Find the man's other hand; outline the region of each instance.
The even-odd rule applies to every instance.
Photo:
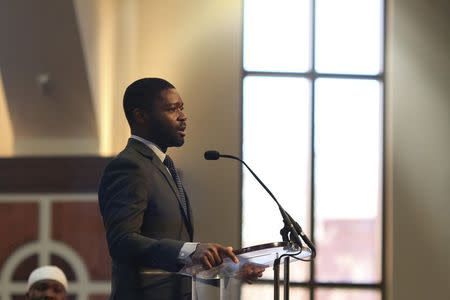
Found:
[[[194,264],[201,264],[206,269],[210,269],[221,264],[226,257],[230,258],[233,262],[238,263],[239,261],[235,254],[233,252],[233,247],[225,247],[219,244],[213,243],[199,243],[196,249],[191,257]]]
[[[263,273],[268,266],[259,264],[250,263],[246,263],[241,266],[237,275],[237,278],[241,279],[247,283],[251,284],[257,280],[261,277],[262,277]]]

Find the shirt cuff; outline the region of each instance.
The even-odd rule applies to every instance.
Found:
[[[190,264],[192,263],[191,254],[194,253],[199,243],[185,242],[179,252],[178,259],[179,261],[184,264]]]

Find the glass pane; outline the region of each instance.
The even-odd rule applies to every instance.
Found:
[[[309,177],[310,162],[310,84],[308,80],[301,78],[260,77],[249,77],[244,78],[243,131],[243,158],[252,169],[269,188],[281,204],[302,227],[308,232],[307,228],[309,211],[310,185]],[[283,226],[282,219],[276,204],[247,170],[243,167],[243,216],[242,233],[243,247],[272,242],[281,241],[279,231]],[[292,280],[303,280],[307,278],[309,263],[293,263],[291,270]],[[266,278],[272,276],[273,272],[266,271]]]
[[[311,24],[310,17],[311,13],[310,0],[246,0],[244,3],[244,67],[246,70],[259,71],[273,71],[304,72],[308,70],[310,66],[310,34]]]
[[[382,63],[382,30],[383,12],[382,1],[378,0],[343,0],[339,1],[331,0],[316,0],[316,68],[318,72],[331,73],[362,74],[376,74],[380,72]]]
[[[260,284],[254,284],[252,285],[244,284],[241,289],[241,300],[270,300],[274,299],[273,295],[274,295],[273,285],[265,284],[264,285]],[[289,292],[289,299],[305,300],[309,300],[309,291],[304,288],[298,288],[290,287]],[[283,288],[281,282],[280,291],[280,299],[284,299],[283,294]]]
[[[382,125],[381,120],[381,86],[378,81],[372,80],[319,79],[316,83],[316,145],[315,149],[316,161],[316,183],[315,187],[316,215],[316,244],[318,251],[316,261],[318,281],[376,282],[380,280],[381,252],[381,146]]]
[[[317,289],[314,298],[317,300],[381,300],[381,294],[379,290],[345,289],[329,289],[323,288],[321,289]]]

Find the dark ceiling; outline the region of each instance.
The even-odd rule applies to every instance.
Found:
[[[21,0],[0,0],[0,68],[9,112],[15,138],[40,137],[55,137],[98,138],[94,110],[75,11],[72,1],[64,0],[41,0],[37,1]]]

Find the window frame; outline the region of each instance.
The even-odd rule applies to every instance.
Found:
[[[241,53],[241,107],[244,107],[244,79],[248,76],[258,76],[307,78],[310,82],[310,94],[311,106],[310,127],[311,131],[310,152],[314,154],[315,144],[316,146],[315,117],[316,92],[315,87],[316,80],[321,78],[344,79],[358,79],[375,80],[379,82],[381,86],[380,113],[381,136],[380,140],[381,146],[380,160],[381,174],[380,186],[381,194],[381,207],[380,211],[381,215],[381,268],[380,281],[375,283],[323,282],[316,281],[315,276],[315,264],[314,260],[309,263],[310,276],[308,281],[302,282],[290,282],[290,287],[300,287],[309,290],[309,299],[315,300],[315,293],[317,288],[328,288],[370,290],[374,290],[380,292],[381,300],[385,300],[387,295],[386,288],[386,255],[387,251],[386,246],[386,172],[386,82],[385,78],[386,62],[386,42],[387,4],[387,0],[380,0],[382,17],[381,15],[381,68],[379,73],[374,75],[360,74],[350,74],[328,73],[316,72],[316,59],[315,55],[316,49],[316,0],[311,0],[311,18],[310,51],[311,59],[310,70],[306,72],[293,72],[249,71],[244,69],[244,35],[242,34],[241,39],[242,50]],[[315,160],[312,154],[310,169],[311,174],[310,187],[310,197],[309,202],[310,208],[309,227],[311,232],[309,236],[312,242],[315,243],[315,184],[316,180],[315,173]],[[241,193],[241,208],[240,217],[242,225],[243,211],[243,200],[242,188],[243,182],[243,168],[241,167],[240,177]],[[241,113],[241,155],[243,152],[243,136],[244,112],[242,108]],[[273,280],[260,279],[253,284],[269,285],[273,285]],[[242,33],[244,32],[244,12],[242,15]],[[242,227],[241,225],[240,235],[241,245],[242,243]],[[245,9],[245,0],[242,0],[242,8]]]

